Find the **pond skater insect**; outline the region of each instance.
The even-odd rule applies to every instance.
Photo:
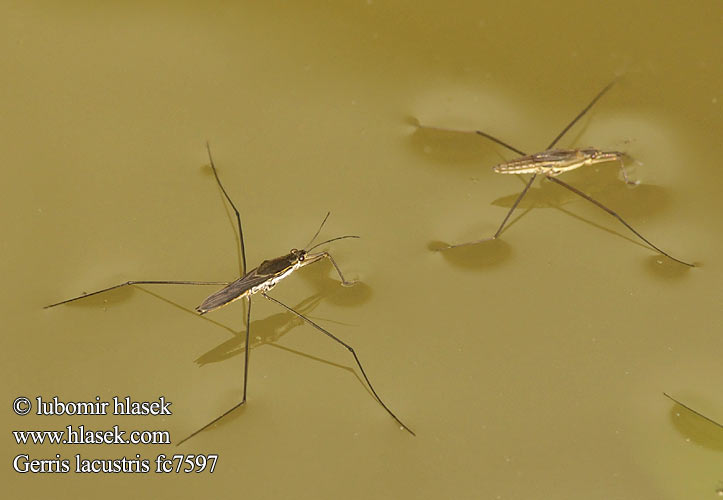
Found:
[[[330,214],[326,215],[319,228],[307,246],[302,249],[293,249],[285,255],[264,261],[257,267],[247,272],[244,239],[239,211],[227,193],[221,182],[211,154],[210,147],[206,144],[211,168],[218,185],[235,214],[238,228],[242,265],[242,277],[232,282],[149,280],[133,280],[52,304],[44,308],[50,308],[130,285],[151,284],[196,285],[224,285],[223,288],[207,297],[195,310],[202,315],[220,308],[245,297],[247,302],[244,373],[242,398],[240,402],[221,415],[177,443],[179,445],[206,429],[246,403],[247,395],[251,306],[251,296],[258,293],[290,312],[347,349],[352,355],[363,377],[376,400],[403,429],[414,435],[416,434],[398,418],[381,399],[372,385],[355,350],[348,344],[301,313],[268,294],[279,282],[301,268],[328,258],[339,275],[342,286],[351,286],[356,282],[346,280],[334,259],[327,251],[311,252],[320,246],[333,241],[349,238],[358,238],[358,236],[349,235],[333,238],[311,246],[321,231]]]
[[[626,184],[637,184],[628,179],[623,163],[624,153],[616,151],[603,151],[596,148],[552,149],[577,121],[581,119],[592,107],[613,85],[615,80],[600,91],[594,98],[555,138],[544,151],[530,155],[487,133],[478,130],[474,132],[520,155],[519,158],[493,166],[494,172],[502,174],[532,174],[493,236],[482,239],[435,249],[441,251],[497,239],[514,211],[528,191],[537,175],[541,175],[594,204],[617,219],[638,237],[651,247],[672,260],[690,267],[695,267],[695,265],[676,258],[661,249],[637,231],[617,213],[582,191],[556,177],[562,173],[582,167],[610,161],[619,161]],[[434,129],[435,127],[424,126],[424,128]]]

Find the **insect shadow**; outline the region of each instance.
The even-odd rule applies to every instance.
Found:
[[[318,362],[350,372],[373,397],[372,393],[367,389],[363,381],[351,366],[338,364],[322,358],[277,344],[276,342],[297,327],[305,324],[301,319],[289,312],[280,312],[259,320],[251,321],[252,329],[259,334],[250,340],[250,349],[254,349],[265,345]],[[224,361],[245,352],[244,330],[236,330],[215,320],[208,316],[199,316],[202,320],[207,321],[229,332],[233,337],[198,357],[194,362],[201,367],[210,364]],[[293,307],[297,311],[312,319],[311,312],[327,297],[325,293],[317,293],[304,299]],[[142,292],[150,295],[186,313],[198,318],[198,314],[193,310],[143,287],[136,287]],[[325,321],[339,324],[343,323],[325,318]]]
[[[666,252],[654,244],[634,228],[615,211],[609,208],[587,193],[559,179],[559,175],[581,167],[614,161],[619,162],[626,184],[638,184],[629,180],[624,165],[626,154],[618,151],[604,151],[596,148],[554,149],[559,141],[593,106],[612,86],[614,81],[601,90],[586,107],[560,132],[544,151],[530,155],[485,132],[478,130],[473,132],[519,155],[519,158],[501,163],[492,167],[496,173],[517,175],[530,174],[530,178],[525,184],[523,189],[512,202],[509,210],[496,231],[492,236],[460,244],[440,246],[437,242],[429,246],[438,251],[449,251],[461,247],[486,243],[497,240],[507,225],[514,211],[530,191],[532,184],[538,175],[543,175],[545,179],[559,185],[575,195],[588,201],[614,217],[638,238],[656,251],[674,261],[689,267],[695,267],[695,265],[679,259]],[[430,129],[435,127],[419,126]]]
[[[357,282],[346,280],[335,260],[328,251],[312,252],[317,248],[328,243],[339,240],[359,237],[352,235],[335,237],[314,245],[314,242],[320,233],[330,214],[329,212],[307,245],[301,249],[292,249],[289,253],[273,259],[265,260],[256,268],[249,270],[246,263],[245,247],[240,214],[221,182],[211,154],[210,148],[207,143],[207,150],[211,167],[218,186],[235,214],[238,231],[238,245],[241,255],[241,277],[231,282],[156,280],[138,280],[130,281],[48,305],[46,309],[73,302],[114,290],[135,285],[224,285],[221,289],[207,297],[195,310],[202,315],[226,306],[238,300],[246,299],[246,330],[244,346],[250,346],[251,316],[252,303],[251,296],[258,293],[265,298],[281,307],[286,311],[322,333],[348,350],[351,354],[365,382],[368,389],[376,400],[384,409],[403,429],[415,436],[414,432],[399,419],[382,400],[374,388],[354,348],[300,312],[268,294],[279,282],[298,270],[308,265],[325,260],[331,263],[339,277],[343,286],[352,286]],[[240,402],[221,415],[177,443],[178,446],[222,419],[246,403],[250,348],[244,348],[244,359],[243,395]]]
[[[304,324],[303,320],[289,312],[285,311],[251,322],[251,328],[256,334],[249,342],[248,349],[255,349],[263,345],[272,344],[277,341],[297,327]],[[237,331],[224,326],[234,337],[226,341],[198,357],[195,361],[201,367],[209,364],[223,361],[244,353],[247,348],[243,335],[243,330]],[[322,299],[321,294],[315,294],[301,301],[292,308],[310,318],[310,312],[318,306]]]
[[[452,167],[465,171],[470,170],[478,171],[480,159],[484,161],[494,156],[501,158],[489,145],[479,140],[479,136],[473,132],[435,128],[422,125],[417,118],[407,116],[404,121],[414,129],[409,137],[408,147],[427,163],[444,166],[446,168]]]

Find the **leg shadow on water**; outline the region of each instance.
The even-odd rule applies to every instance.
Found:
[[[500,238],[473,244],[460,246],[452,248],[448,248],[449,244],[441,241],[433,241],[428,244],[428,249],[436,251],[444,258],[446,262],[455,267],[468,270],[482,270],[500,265],[511,257],[512,253],[512,247]]]
[[[670,399],[673,404],[670,410],[669,417],[671,422],[677,431],[686,439],[706,448],[718,451],[723,451],[723,425],[716,421],[711,419],[706,416],[665,394]]]

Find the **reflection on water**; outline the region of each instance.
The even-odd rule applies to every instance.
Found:
[[[104,292],[92,295],[96,290],[89,292],[85,290],[76,295],[79,297],[87,294],[89,295],[61,305],[64,307],[96,308],[102,306],[104,309],[110,305],[125,302],[131,299],[137,285],[127,285]],[[209,289],[213,289],[214,286],[218,287],[218,285],[199,285],[198,288]],[[47,304],[43,304],[45,307]]]
[[[674,402],[670,410],[670,419],[678,432],[687,440],[707,448],[717,451],[723,451],[723,426],[697,413],[697,411],[687,408],[678,402]]]
[[[670,204],[670,195],[668,190],[659,186],[645,185],[631,185],[619,181],[616,169],[599,169],[594,179],[584,178],[579,171],[571,173],[577,175],[578,180],[574,182],[574,186],[617,214],[627,222],[649,215],[665,211]],[[515,207],[526,210],[511,221],[505,227],[501,235],[533,208],[554,208],[568,215],[604,231],[617,235],[639,246],[648,248],[648,246],[629,233],[625,228],[614,230],[567,210],[561,207],[575,201],[588,201],[581,196],[559,185],[555,185],[543,176],[537,187],[531,187]],[[521,193],[517,192],[497,199],[491,204],[507,208],[513,207]],[[526,181],[520,176],[516,176],[524,185]],[[460,261],[467,262],[467,256]],[[498,251],[496,257],[502,257]],[[657,275],[666,276],[664,272]],[[433,242],[432,247],[438,244]]]
[[[632,186],[619,181],[619,171],[612,163],[609,168],[600,168],[596,173],[584,168],[575,172],[571,172],[564,177],[564,181],[579,189],[602,203],[609,208],[615,211],[627,220],[649,216],[661,213],[667,210],[672,202],[670,191],[666,188],[653,185],[642,185]],[[574,201],[584,201],[581,197],[562,187],[548,181],[543,177],[537,186],[532,187],[518,205],[519,208],[557,208],[568,204]],[[492,205],[503,207],[511,207],[519,195],[519,191],[493,200]]]
[[[275,343],[296,327],[304,325],[305,321],[289,311],[285,311],[267,317],[263,319],[251,321],[249,328],[249,344],[248,349],[255,349],[262,346],[268,346],[320,363],[340,369],[352,375],[372,398],[376,400],[372,392],[352,366],[339,364],[301,351]],[[193,310],[143,288],[139,288],[144,292],[157,298],[185,312],[226,330],[232,334],[232,338],[222,343],[198,357],[194,362],[201,367],[211,363],[221,362],[242,354],[246,351],[245,341],[246,329],[235,330],[216,321],[207,315],[200,316]],[[313,295],[292,306],[294,310],[310,319],[319,320],[310,314],[321,302],[325,297],[325,292],[320,292]],[[229,424],[241,415],[247,406],[243,404],[207,429],[211,429]],[[362,292],[363,300],[368,300],[370,287],[366,286],[367,293]],[[326,286],[333,285],[333,280],[328,279],[319,281],[324,283],[329,282]],[[242,301],[245,310],[246,302]],[[325,321],[339,322],[325,319]],[[249,378],[253,377],[250,371]],[[347,301],[348,305],[353,301]]]
[[[619,182],[610,169],[598,183],[592,180],[574,182],[574,186],[598,201],[621,217],[629,223],[645,216],[663,211],[670,205],[670,196],[668,190],[657,186],[639,185],[635,187]],[[532,187],[517,206],[525,209],[542,208],[554,208],[570,216],[609,233],[614,234],[642,247],[649,247],[617,222],[613,221],[620,228],[614,229],[595,222],[562,207],[576,201],[588,201],[580,196],[563,187],[550,182],[543,176],[538,187]],[[494,205],[508,208],[512,207],[519,194],[517,193],[496,199]]]
[[[289,312],[281,312],[259,320],[253,320],[250,325],[249,334],[250,350],[262,345],[275,342],[296,327],[304,324],[303,320]],[[200,356],[194,361],[200,366],[223,361],[239,354],[245,352],[245,329],[235,330],[213,322],[232,333],[233,337]],[[293,308],[300,313],[306,316],[317,307],[322,299],[321,294],[316,294],[296,304]]]
[[[299,272],[299,276],[304,276],[315,285],[317,292],[291,307],[308,318],[315,319],[309,314],[324,300],[329,300],[333,303],[349,307],[362,304],[371,298],[371,288],[367,285],[360,282],[351,287],[341,287],[338,282],[322,272]],[[236,330],[214,320],[212,315],[206,315],[200,316],[193,310],[177,303],[145,288],[137,287],[142,291],[182,311],[195,317],[200,318],[228,331],[233,337],[200,356],[194,361],[200,366],[226,360],[245,351],[245,329]],[[304,324],[303,320],[290,312],[286,311],[258,320],[251,321],[250,338],[250,349],[266,344],[272,344],[296,327]],[[347,367],[324,361],[326,363],[346,369]],[[330,263],[322,260],[323,264],[331,267]],[[240,301],[244,308],[246,301]],[[257,300],[263,297],[256,297],[251,300]],[[326,319],[339,324],[343,323]]]
[[[491,239],[475,244],[467,245],[451,248],[447,248],[450,244],[439,241],[433,241],[429,243],[428,248],[439,253],[446,261],[453,266],[469,270],[482,270],[486,268],[497,266],[509,259],[512,253],[512,247],[507,243],[500,239]]]
[[[416,127],[414,131],[409,137],[408,146],[416,154],[422,157],[429,163],[440,164],[446,166],[453,166],[466,169],[472,167],[477,169],[489,161],[496,163],[505,160],[495,153],[495,146],[484,140],[473,131],[450,130],[423,125],[414,118],[408,118],[409,123]]]
[[[305,277],[318,291],[291,307],[309,319],[316,320],[310,313],[324,300],[328,300],[332,303],[348,307],[359,305],[369,300],[371,296],[371,287],[358,281],[353,287],[341,287],[338,281],[328,276],[332,264],[324,260],[315,268],[316,272],[301,272],[297,275]],[[254,349],[263,345],[267,345],[325,364],[350,372],[370,394],[369,390],[352,366],[338,364],[306,353],[276,344],[278,340],[295,328],[304,325],[305,321],[290,312],[285,311],[257,320],[251,320],[249,334],[249,349]],[[246,333],[245,329],[236,330],[218,322],[210,315],[199,316],[194,310],[179,304],[145,288],[137,287],[142,291],[186,313],[211,323],[229,332],[233,336],[197,358],[194,362],[202,367],[208,364],[224,361],[244,353],[246,349],[245,342]],[[340,324],[344,323],[324,318],[325,321]],[[245,309],[246,301],[240,301]],[[323,266],[328,266],[325,274]]]
[[[627,221],[664,211],[670,204],[670,195],[668,190],[659,186],[645,185],[632,186],[619,181],[617,169],[601,169],[593,179],[582,177],[579,172],[572,172],[578,174],[574,186],[586,193],[623,217]],[[616,235],[644,248],[649,247],[624,228],[612,229],[561,207],[576,201],[588,201],[569,190],[550,182],[543,176],[536,187],[531,187],[516,207],[524,211],[512,217],[501,233],[502,236],[507,231],[531,210],[537,208],[554,208],[585,223],[612,234]],[[510,252],[509,246],[501,246],[498,240],[490,240],[443,251],[449,262],[461,267],[472,268],[481,268],[497,264],[508,257]],[[513,206],[521,193],[517,192],[494,200],[493,205],[509,208]],[[448,245],[443,242],[434,241],[429,244],[430,250],[438,250]],[[482,261],[477,265],[473,264],[475,256]],[[514,176],[522,181],[523,186],[526,181],[520,176]],[[474,249],[485,244],[486,249]],[[684,275],[684,270],[678,272]]]
[[[681,265],[675,262],[661,254],[648,256],[645,260],[645,269],[650,276],[670,282],[677,281],[689,276],[692,271],[690,267]],[[693,264],[698,268],[702,267],[702,262],[693,261]]]
[[[336,274],[330,261],[325,259],[315,264],[316,270],[313,272],[302,272],[297,274],[306,282],[314,286],[318,293],[323,294],[325,300],[337,306],[346,307],[353,307],[361,305],[368,302],[372,295],[372,290],[370,286],[360,281],[356,282],[352,287],[341,287]]]

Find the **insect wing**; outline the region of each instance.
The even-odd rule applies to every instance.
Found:
[[[577,150],[563,149],[554,149],[545,151],[532,155],[533,162],[547,165],[553,163],[555,164],[566,163],[570,161],[577,160],[579,155]]]
[[[204,314],[210,311],[217,309],[234,301],[242,297],[245,292],[269,279],[270,276],[266,275],[258,274],[258,269],[254,269],[242,277],[206,298],[203,303],[196,308],[199,313]]]

